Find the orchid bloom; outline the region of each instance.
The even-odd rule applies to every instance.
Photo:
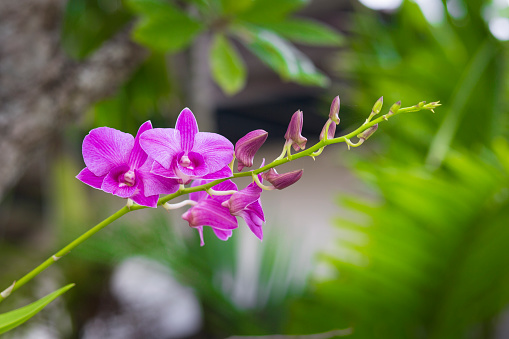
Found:
[[[178,179],[180,183],[185,184],[194,179],[216,179],[229,177],[233,174],[228,164],[233,160],[233,145],[227,138],[215,133],[199,132],[196,120],[190,109],[184,108],[177,119],[175,128],[158,128],[147,131],[140,137],[140,144],[144,151],[155,160],[151,172],[167,178]]]
[[[152,129],[151,121],[146,121],[139,129],[135,139],[131,134],[125,133],[109,127],[100,127],[92,130],[84,139],[82,149],[83,156],[86,167],[76,176],[79,180],[93,187],[123,198],[129,198],[138,204],[156,208],[159,194],[169,194],[178,191],[179,184],[176,180],[164,178],[150,173],[153,161],[140,146],[140,138],[141,134]]]
[[[252,232],[261,240],[263,239],[263,235],[262,226],[265,221],[263,210],[261,204],[260,197],[262,190],[254,181],[244,189],[233,194],[229,200],[223,202],[222,206],[228,207],[230,212],[232,215],[242,217]],[[262,180],[261,175],[258,175],[259,180]]]
[[[182,218],[188,222],[190,227],[197,229],[199,233],[201,246],[204,246],[203,231],[203,226],[210,226],[213,230],[216,236],[221,240],[226,241],[232,236],[232,230],[238,227],[237,218],[231,214],[229,209],[221,204],[230,199],[231,195],[218,195],[210,196],[204,191],[190,193],[190,199],[197,203],[183,214]],[[237,190],[237,185],[230,180],[227,180],[218,184],[213,187],[214,191],[226,191]],[[191,187],[202,185],[211,181],[206,180],[194,180]]]

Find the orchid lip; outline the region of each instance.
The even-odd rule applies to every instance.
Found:
[[[187,168],[191,166],[193,164],[187,155],[184,155],[180,158],[179,163],[182,167]]]
[[[120,177],[119,187],[123,187],[127,186],[131,187],[134,186],[135,182],[135,173],[133,170],[129,170],[122,175]]]

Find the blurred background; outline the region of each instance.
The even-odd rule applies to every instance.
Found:
[[[427,111],[402,115],[381,124],[375,135],[361,147],[348,151],[345,144],[330,145],[315,161],[303,158],[282,167],[279,173],[304,167],[304,178],[287,189],[261,195],[266,217],[264,242],[257,240],[242,223],[231,239],[224,243],[205,230],[205,246],[200,248],[198,236],[181,218],[184,209],[169,213],[161,209],[137,211],[113,223],[7,299],[0,307],[1,313],[26,304],[72,281],[78,285],[20,328],[3,335],[7,338],[223,338],[236,335],[307,334],[327,332],[323,338],[509,338],[509,69],[509,0],[500,0],[106,0],[4,0],[0,6],[0,283],[6,287],[66,244],[122,206],[126,201],[90,188],[74,178],[84,166],[80,144],[90,129],[104,125],[134,134],[143,121],[151,120],[155,127],[173,127],[179,111],[187,106],[196,114],[201,131],[215,131],[235,142],[247,132],[261,128],[269,131],[269,138],[257,155],[255,163],[276,158],[281,151],[288,122],[297,109],[304,110],[304,135],[314,144],[327,118],[331,101],[338,94],[341,99],[339,135],[354,130],[368,116],[375,101],[383,95],[386,113],[391,104],[401,99],[403,107],[438,100],[443,104],[434,114]]]

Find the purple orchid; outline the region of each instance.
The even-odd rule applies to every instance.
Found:
[[[218,195],[210,196],[204,191],[190,193],[190,199],[197,203],[182,215],[182,218],[188,222],[190,227],[197,229],[199,233],[201,246],[204,246],[203,231],[203,226],[210,226],[218,238],[224,241],[228,240],[232,235],[232,230],[238,227],[237,218],[230,213],[229,208],[221,204],[230,199],[231,195]],[[230,180],[227,180],[212,187],[216,191],[226,191],[237,190],[237,185]],[[191,186],[193,187],[205,184],[210,180],[195,180]]]
[[[261,240],[263,239],[263,235],[262,226],[265,220],[260,198],[262,190],[254,181],[244,189],[233,194],[229,200],[223,202],[222,206],[228,207],[231,214],[237,216],[242,217],[252,232]],[[259,180],[262,181],[261,175],[258,175]]]
[[[194,179],[217,179],[231,176],[232,172],[228,165],[232,161],[234,150],[233,145],[227,138],[215,133],[199,132],[196,120],[190,109],[186,108],[181,111],[174,128],[157,128],[146,131],[140,138],[140,144],[144,151],[155,160],[151,172],[168,178],[177,179],[184,185]]]
[[[164,178],[150,173],[154,161],[142,149],[139,142],[141,134],[152,129],[151,121],[146,121],[139,129],[135,139],[131,134],[125,133],[109,127],[100,127],[92,130],[84,139],[82,149],[83,156],[86,167],[76,176],[79,180],[93,187],[123,198],[129,198],[138,204],[156,208],[159,194],[168,194],[178,191],[179,184],[176,180]]]

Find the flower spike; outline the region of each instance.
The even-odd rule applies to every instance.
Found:
[[[238,169],[239,173],[244,167],[251,167],[253,164],[254,156],[255,154],[267,139],[268,134],[269,133],[261,129],[260,129],[249,132],[245,136],[238,140],[235,146],[235,156],[238,160]]]

